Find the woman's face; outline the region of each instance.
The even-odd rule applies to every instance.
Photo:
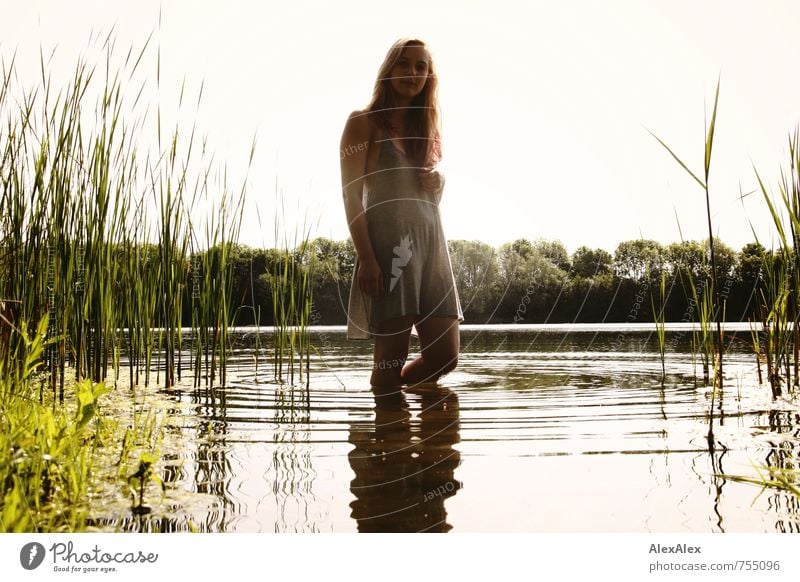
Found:
[[[430,56],[425,48],[418,46],[409,46],[403,49],[400,57],[393,67],[390,72],[392,89],[399,95],[411,99],[420,93],[424,88],[429,72]]]

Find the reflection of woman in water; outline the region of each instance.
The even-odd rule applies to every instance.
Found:
[[[459,434],[460,423],[458,397],[453,391],[443,388],[434,388],[419,392],[422,397],[422,410],[417,418],[412,417],[402,393],[389,397],[377,398],[375,423],[364,426],[351,425],[349,440],[355,447],[349,454],[350,465],[356,476],[351,483],[351,491],[356,498],[350,505],[360,532],[446,532],[453,528],[448,522],[443,500],[454,495],[463,486],[454,477],[454,472],[460,461],[460,452],[452,447],[461,440]]]
[[[422,40],[400,39],[389,51],[379,72],[371,102],[365,110],[351,113],[343,132],[340,154],[345,211],[356,252],[356,260],[348,308],[348,339],[376,338],[371,383],[376,389],[434,381],[456,367],[459,348],[459,323],[463,318],[438,207],[444,187],[444,178],[435,168],[441,156],[438,122],[437,80],[431,56]],[[411,326],[417,327],[422,355],[406,364]]]

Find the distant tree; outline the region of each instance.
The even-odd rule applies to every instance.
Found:
[[[314,257],[319,263],[324,264],[333,280],[339,282],[347,281],[349,283],[354,268],[355,256],[355,250],[351,239],[340,241],[331,240],[324,237],[319,237],[312,241],[312,245]]]
[[[616,275],[621,278],[626,278],[636,281],[641,281],[647,273],[652,279],[659,280],[661,271],[664,267],[664,250],[662,245],[655,240],[636,239],[620,243],[615,251],[613,267]]]
[[[734,250],[719,239],[720,238],[714,238],[714,257],[717,270],[716,274],[719,287],[729,286],[731,281],[738,278],[737,267],[737,254]],[[703,241],[703,247],[706,251],[707,261],[707,272],[711,274],[711,258],[709,249],[708,238]]]
[[[532,246],[534,250],[538,251],[541,255],[548,259],[557,267],[565,272],[569,272],[572,266],[567,249],[559,240],[549,240],[540,238],[535,241]]]
[[[591,249],[586,246],[581,246],[572,254],[572,274],[579,276],[589,278],[606,273],[611,272],[613,265],[613,257],[609,252],[601,248]]]
[[[672,243],[666,249],[665,256],[668,269],[673,276],[679,273],[686,275],[689,274],[696,280],[701,279],[704,275],[704,265],[706,252],[701,242],[690,240]]]
[[[509,244],[510,250],[521,258],[526,259],[530,257],[533,252],[533,244],[528,240],[523,238],[521,239],[517,239]]]
[[[448,245],[457,288],[466,319],[470,315],[482,316],[490,314],[494,307],[498,288],[498,268],[497,253],[493,247],[480,241],[450,240]]]
[[[763,279],[763,267],[766,254],[766,249],[758,242],[745,244],[737,256],[739,280],[741,281],[743,288],[751,293]]]
[[[340,278],[338,264],[335,251],[337,242],[326,238],[320,237],[311,242],[309,249],[307,266],[311,280],[315,304],[319,304],[319,298],[335,288]]]
[[[340,241],[319,237],[311,242],[311,259],[309,266],[313,284],[313,305],[315,310],[312,316],[314,323],[323,324],[341,324],[346,322],[346,313],[355,260],[355,252],[351,239]]]
[[[267,257],[264,250],[240,244],[232,244],[230,250],[229,259],[233,267],[232,304],[235,310],[236,323],[240,325],[247,325],[254,324],[260,315],[262,322],[267,312],[266,305],[263,300],[265,290],[261,276],[266,269]]]
[[[567,308],[556,315],[561,321],[572,321],[585,323],[614,321],[613,303],[618,297],[618,286],[619,280],[608,270],[591,277],[584,277],[578,274],[574,273],[567,286],[565,298],[559,303]]]
[[[498,251],[499,282],[501,288],[498,311],[498,315],[506,320],[543,321],[560,296],[568,277],[566,273],[537,250],[515,241],[501,245]]]
[[[711,275],[711,263],[708,239],[701,241],[683,241],[679,243],[673,243],[668,246],[666,252],[667,263],[671,272],[675,273],[679,271],[684,274],[691,274],[696,282],[705,280]],[[726,279],[738,278],[737,267],[737,253],[720,240],[715,238],[714,245],[718,284],[722,285]]]
[[[531,243],[526,239],[518,239],[510,243],[505,243],[498,248],[498,262],[500,283],[503,288],[507,288],[511,285],[530,280],[533,276],[530,259],[534,253]]]

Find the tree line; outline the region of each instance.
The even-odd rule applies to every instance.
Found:
[[[519,239],[496,247],[479,241],[453,240],[448,242],[450,257],[466,323],[652,322],[653,318],[651,298],[660,310],[660,283],[664,276],[666,295],[663,305],[665,321],[691,321],[695,319],[692,287],[702,290],[712,279],[707,241],[684,241],[664,245],[652,240],[638,239],[620,243],[613,254],[601,248],[580,247],[570,255],[561,241]],[[337,241],[318,237],[290,250],[256,248],[235,244],[232,249],[234,325],[272,325],[274,278],[284,273],[286,264],[291,262],[312,281],[311,322],[320,325],[343,325],[347,323],[347,309],[355,259],[355,251],[351,240]],[[726,302],[725,320],[742,321],[751,317],[763,273],[764,261],[777,261],[782,259],[758,243],[748,243],[737,252],[716,239],[714,245],[718,287]],[[192,302],[185,300],[184,304],[188,310]]]

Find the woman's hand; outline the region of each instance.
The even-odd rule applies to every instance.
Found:
[[[437,205],[441,199],[445,181],[443,175],[435,169],[431,169],[429,170],[423,170],[420,174],[420,182],[423,192],[428,195],[434,196]]]
[[[363,261],[359,260],[359,264],[357,276],[358,285],[362,292],[368,295],[377,296],[384,291],[384,281],[383,274],[376,259],[373,257]]]

